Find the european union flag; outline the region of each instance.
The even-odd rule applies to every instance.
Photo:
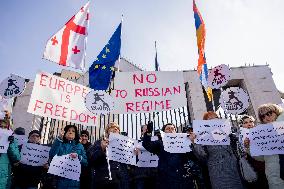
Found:
[[[115,61],[119,58],[121,46],[121,22],[113,34],[108,42],[97,57],[96,59],[90,67],[89,70],[89,82],[90,88],[94,89],[95,90],[105,90],[108,88],[114,68]]]

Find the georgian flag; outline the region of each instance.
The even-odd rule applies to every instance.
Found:
[[[49,39],[46,45],[43,57],[45,59],[58,63],[59,65],[71,67],[78,69],[85,70],[85,53],[87,37],[87,31],[89,24],[89,1],[79,11],[76,15],[75,15],[54,35]]]

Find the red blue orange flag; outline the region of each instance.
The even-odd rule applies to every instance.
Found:
[[[205,54],[205,49],[204,51],[205,45],[205,39],[206,35],[205,24],[198,9],[196,5],[195,0],[193,0],[193,9],[195,21],[196,32],[198,51],[199,56],[198,58],[198,62],[197,71],[201,82],[205,89],[206,90],[209,101],[213,100],[212,99],[212,90],[210,87],[209,88],[207,83],[208,77],[208,71]]]

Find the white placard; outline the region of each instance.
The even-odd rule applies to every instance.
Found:
[[[0,153],[7,153],[7,152],[9,145],[10,142],[8,141],[8,137],[12,135],[13,131],[5,129],[0,128]]]
[[[244,146],[244,140],[247,138],[249,138],[249,133],[250,129],[241,127],[240,128],[239,141],[243,148]]]
[[[134,153],[135,145],[136,147],[136,142],[134,139],[118,134],[111,133],[109,137],[109,144],[107,150],[109,160],[111,160],[123,163],[132,165],[136,165],[136,157]]]
[[[166,133],[161,131],[161,135],[163,142],[164,150],[170,153],[184,153],[192,151],[191,146],[191,142],[189,138],[187,133]]]
[[[20,162],[23,164],[34,166],[42,166],[48,162],[49,156],[50,147],[37,144],[29,143],[24,143],[21,150],[21,158]]]
[[[250,140],[250,152],[252,156],[266,155],[283,154],[284,154],[284,122],[282,121],[280,122],[274,122],[270,124],[262,124],[258,125],[250,130],[249,136]]]
[[[97,91],[91,90],[87,95],[85,99],[85,104],[88,110],[94,114],[107,114],[113,111],[114,107],[114,103],[113,99],[109,94],[104,91]]]
[[[138,148],[140,152],[138,154],[138,160],[136,166],[139,167],[157,167],[158,165],[159,157],[156,155],[147,151],[142,145],[142,142],[139,142],[137,146],[135,147]]]
[[[114,99],[114,113],[118,114],[125,113],[157,112],[164,111],[181,107],[186,106],[186,98],[184,81],[183,76],[183,72],[169,72],[171,71],[163,72],[150,72],[116,72],[114,80],[114,89],[111,94]]]
[[[248,108],[249,104],[249,97],[247,93],[241,88],[237,87],[231,87],[229,88],[228,88],[224,91],[221,94],[220,98],[220,102],[221,106],[226,113],[233,114],[240,114],[242,113]]]
[[[18,144],[18,145],[22,145],[26,143],[27,143],[28,139],[26,135],[21,135],[13,134],[14,138],[17,140]]]
[[[52,160],[49,167],[48,172],[48,173],[66,178],[73,180],[79,181],[80,176],[81,172],[81,165],[79,160],[78,157],[74,159],[70,157],[70,154],[66,154],[68,155],[59,156],[55,155]]]
[[[214,119],[212,120],[193,120],[193,130],[196,135],[195,143],[197,144],[208,145],[228,145],[230,144],[230,140],[229,135],[231,132],[231,125],[229,120],[223,119]]]
[[[56,76],[45,72],[39,72],[36,76],[32,93],[28,109],[28,112],[37,115],[50,118],[57,119],[90,126],[95,126],[97,123],[97,117],[88,110],[85,106],[85,98],[91,89],[84,86]]]
[[[208,86],[214,89],[218,89],[226,85],[230,78],[231,73],[230,68],[226,65],[222,64],[215,67],[211,70],[210,71],[208,77]]]
[[[14,97],[19,96],[22,94],[25,89],[26,85],[25,80],[26,79],[19,76],[12,74],[10,76],[3,80],[0,84],[0,95],[4,98],[6,99]]]

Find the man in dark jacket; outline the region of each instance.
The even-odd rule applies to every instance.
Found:
[[[91,187],[91,169],[89,165],[87,166],[82,166],[81,169],[80,184],[80,188],[83,189],[90,189]],[[83,146],[85,150],[86,154],[91,144],[89,141],[89,138],[90,136],[88,131],[86,130],[82,130],[80,136],[80,142]]]
[[[36,166],[26,165],[19,162],[15,164],[14,165],[14,185],[16,189],[37,189],[40,182],[42,178],[43,173],[47,170],[47,164],[43,166]],[[38,130],[34,130],[29,133],[28,139],[28,143],[32,143],[40,145],[40,138],[41,136],[39,131]]]
[[[151,141],[151,135],[152,131],[150,125],[144,135],[142,144],[144,148],[150,152],[155,154],[159,156],[158,171],[158,175],[157,179],[156,188],[177,189],[181,189],[185,188],[190,189],[195,189],[196,185],[191,178],[184,179],[184,164],[190,159],[194,156],[192,152],[188,153],[169,153],[164,150],[163,142],[161,140]],[[169,123],[163,126],[162,131],[166,133],[176,133],[176,129],[175,125]]]

